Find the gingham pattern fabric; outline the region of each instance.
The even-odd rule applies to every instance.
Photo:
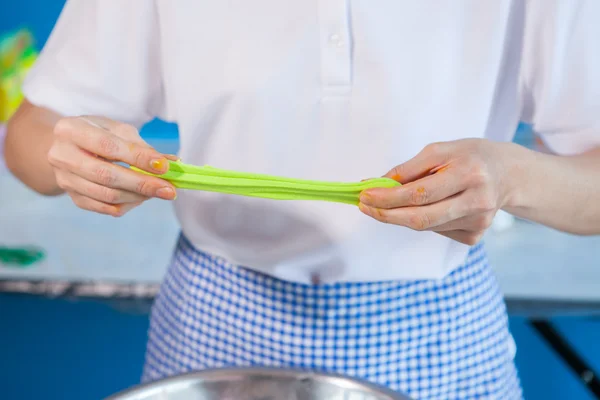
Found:
[[[496,399],[509,400],[522,398],[503,300],[481,244],[472,249],[465,264],[441,281],[377,282],[310,285],[284,281],[230,264],[225,260],[197,251],[187,240],[182,238],[153,308],[143,381],[149,381],[176,374],[209,368],[238,366],[296,367],[339,373],[365,379],[405,393],[416,399]]]

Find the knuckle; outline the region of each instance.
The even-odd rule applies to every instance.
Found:
[[[147,197],[151,197],[154,193],[152,182],[150,179],[140,179],[136,185],[136,192],[141,194]]]
[[[470,167],[467,175],[469,180],[469,184],[473,186],[479,186],[487,184],[489,181],[489,174],[483,162],[477,160],[472,163]]]
[[[104,202],[112,204],[118,203],[120,199],[120,195],[118,191],[107,187],[102,187],[100,197]]]
[[[98,143],[99,150],[104,154],[110,157],[118,153],[119,149],[118,143],[112,138],[108,135],[102,135]]]
[[[411,190],[409,197],[409,201],[412,205],[419,206],[423,205],[428,204],[429,198],[429,194],[427,190],[423,187],[421,187]]]
[[[405,175],[404,172],[405,167],[403,166],[405,165],[401,164],[396,166],[391,170],[392,175],[396,177],[401,177]]]
[[[113,186],[116,180],[116,178],[113,172],[110,168],[104,167],[100,167],[96,169],[95,174],[96,179],[99,184],[103,186]]]
[[[440,142],[434,142],[425,146],[423,150],[426,154],[433,156],[439,155],[443,153],[442,152],[443,144]]]
[[[148,161],[150,157],[147,150],[139,147],[140,146],[134,145],[135,146],[133,150],[133,157],[134,165],[138,167],[144,167],[148,164],[147,159]]]
[[[61,118],[54,126],[53,132],[55,136],[62,137],[62,138],[66,137],[70,135],[73,129],[73,122],[71,118]]]
[[[376,213],[377,219],[381,222],[388,224],[391,222],[390,217],[390,215],[388,211],[384,209],[379,209],[378,207],[375,211]]]
[[[383,209],[376,207],[369,207],[370,212],[369,213],[370,216],[380,222],[387,223],[389,223],[389,214],[388,210]]]
[[[414,213],[409,219],[409,228],[418,231],[422,231],[428,229],[431,225],[430,217],[425,213]]]

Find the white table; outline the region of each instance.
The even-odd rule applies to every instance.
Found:
[[[113,283],[137,283],[158,284],[163,276],[178,234],[178,226],[170,203],[159,200],[152,200],[120,219],[116,219],[80,210],[73,205],[68,197],[46,198],[31,192],[6,172],[0,174],[0,244],[9,246],[38,245],[47,250],[47,259],[29,268],[0,267],[0,279],[79,282],[90,281]],[[489,233],[486,242],[491,261],[505,295],[509,300],[584,303],[600,303],[600,237],[579,237],[566,234],[523,221],[517,221],[514,226],[503,232]]]
[[[115,295],[145,297],[154,295],[169,262],[179,229],[171,204],[160,200],[152,200],[118,219],[83,211],[75,207],[67,196],[45,197],[38,195],[27,188],[0,167],[0,245],[12,247],[35,245],[45,249],[46,259],[28,268],[17,268],[0,265],[0,279],[4,290],[19,292],[60,295],[72,288],[77,289],[77,294],[107,297]],[[161,152],[176,153],[177,142],[169,140],[152,142]]]

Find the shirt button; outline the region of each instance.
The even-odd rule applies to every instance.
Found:
[[[331,36],[330,34],[329,40],[330,44],[335,46],[338,47],[342,47],[343,45],[343,43],[339,34],[332,34]]]

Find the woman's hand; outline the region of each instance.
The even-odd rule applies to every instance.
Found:
[[[497,211],[506,205],[511,191],[509,169],[515,160],[511,160],[512,143],[496,143],[481,139],[466,139],[456,141],[432,144],[428,146],[414,158],[392,169],[385,175],[404,184],[392,189],[371,189],[362,193],[359,207],[362,212],[380,221],[407,227],[420,231],[433,231],[465,244],[472,245],[477,243],[491,224]]]
[[[137,173],[125,167],[115,164],[115,162],[122,162],[155,174],[165,173],[168,168],[167,159],[176,160],[176,156],[164,155],[159,153],[142,140],[135,128],[129,125],[98,117],[61,118],[55,125],[53,142],[48,154],[48,159],[54,170],[58,186],[67,192],[77,206],[83,209],[117,217],[123,215],[146,200],[155,197],[172,201],[176,196],[175,188],[167,181]]]

